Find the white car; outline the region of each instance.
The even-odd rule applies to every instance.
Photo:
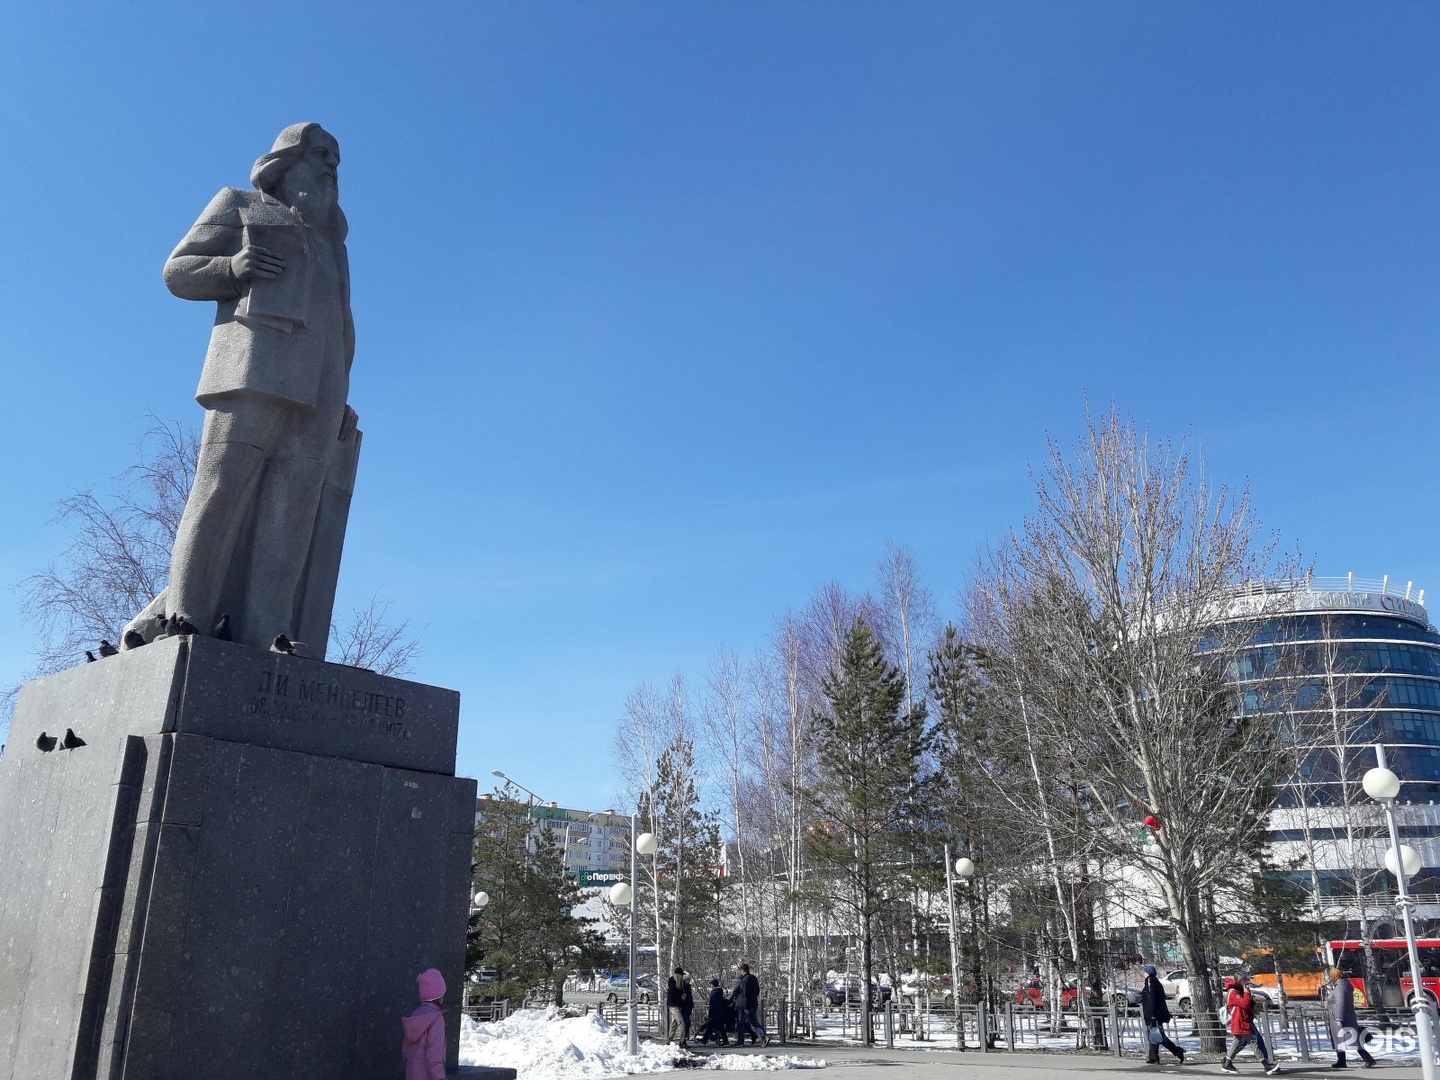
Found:
[[[1190,1003],[1190,982],[1185,969],[1177,969],[1169,972],[1160,978],[1161,983],[1164,993],[1167,998],[1175,1001],[1180,1008],[1188,1010]]]
[[[1159,978],[1166,997],[1174,1001],[1177,1011],[1183,1014],[1189,1014],[1192,1006],[1191,984],[1185,969],[1176,969]],[[1278,989],[1250,984],[1250,991],[1260,1007],[1273,1006],[1278,1007],[1279,1000]],[[1217,1007],[1223,1009],[1225,1005],[1223,993],[1215,1003]]]

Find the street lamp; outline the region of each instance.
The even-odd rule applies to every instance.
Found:
[[[1396,903],[1401,911],[1405,932],[1412,982],[1413,1005],[1423,1080],[1436,1080],[1431,1010],[1424,986],[1413,920],[1414,899],[1409,895],[1407,879],[1417,873],[1421,865],[1419,854],[1412,848],[1400,844],[1394,809],[1394,800],[1399,794],[1401,783],[1397,775],[1387,768],[1384,745],[1376,745],[1377,767],[1367,771],[1362,780],[1362,786],[1369,797],[1381,803],[1386,817],[1391,846],[1385,856],[1386,867],[1395,877],[1398,895]]]
[[[960,993],[960,974],[957,939],[957,925],[954,886],[956,877],[967,885],[975,870],[975,863],[966,856],[951,862],[951,846],[947,843],[944,847],[949,922],[952,977],[952,1004],[956,1036],[957,1049],[966,1049],[961,1012]]]
[[[542,803],[545,801],[537,794],[527,787],[510,777],[502,771],[498,769],[491,769],[491,775],[504,781],[508,784],[526,792],[530,797],[532,801]]]
[[[636,1003],[636,946],[637,854],[652,855],[658,848],[658,839],[649,832],[637,836],[637,816],[631,814],[630,882],[619,882],[612,886],[609,895],[611,903],[617,907],[630,906],[629,926],[627,1014],[628,1021],[627,1044],[627,1054],[632,1057],[638,1056],[639,1050]]]
[[[471,902],[471,915],[478,914],[490,903],[490,895],[482,889],[474,893]],[[461,1003],[464,1007],[469,993],[469,979],[462,989],[462,998]]]

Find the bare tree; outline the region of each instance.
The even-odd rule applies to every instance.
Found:
[[[745,855],[747,846],[748,802],[743,793],[755,734],[755,716],[746,709],[747,687],[754,687],[753,673],[747,671],[734,649],[723,648],[715,654],[706,683],[707,694],[700,707],[702,727],[709,750],[725,778],[726,818],[733,830],[738,876],[742,883],[747,881]],[[741,888],[740,893],[742,951],[749,956],[752,925],[750,889]]]
[[[165,587],[174,537],[193,478],[198,442],[192,429],[151,417],[152,425],[140,439],[137,463],[119,475],[115,492],[97,495],[92,489],[78,492],[61,501],[55,523],[73,530],[69,545],[53,563],[22,581],[22,613],[36,629],[36,674],[46,674],[79,663],[85,650],[103,638],[119,643],[124,625]]]
[[[331,634],[332,655],[335,662],[367,669],[383,675],[399,676],[412,671],[412,661],[421,649],[420,635],[411,636],[409,621],[391,622],[389,614],[393,599],[374,594],[364,607],[353,609],[348,621],[332,623]]]
[[[71,539],[62,553],[44,569],[20,581],[21,612],[37,632],[33,678],[75,665],[102,639],[119,643],[124,626],[166,586],[174,538],[194,476],[199,441],[194,431],[183,424],[153,418],[137,447],[137,463],[114,478],[114,489],[106,494],[84,489],[61,501],[56,523],[71,530]],[[395,624],[390,618],[391,600],[375,594],[365,607],[354,609],[349,620],[332,624],[331,641],[338,651],[336,661],[392,675],[406,674],[421,645],[405,620]],[[6,725],[18,686],[0,694],[0,705]]]
[[[1229,680],[1230,667],[1251,642],[1251,620],[1265,614],[1263,589],[1240,611],[1235,604],[1237,588],[1276,576],[1294,576],[1276,567],[1273,546],[1258,545],[1246,495],[1211,490],[1183,447],[1154,446],[1113,409],[1098,422],[1092,419],[1074,462],[1052,443],[1046,471],[1036,479],[1038,510],[989,560],[975,591],[972,623],[991,662],[1003,669],[1027,707],[1027,715],[1069,777],[1083,780],[1086,812],[1095,823],[1094,846],[1112,859],[1134,862],[1158,894],[1192,977],[1202,1031],[1211,1049],[1220,1041],[1203,938],[1206,900],[1254,862],[1261,851],[1278,768],[1272,725],[1250,715],[1275,711],[1270,684],[1248,688],[1255,698],[1247,709]],[[1134,831],[1147,812],[1162,822],[1155,846],[1136,845]]]

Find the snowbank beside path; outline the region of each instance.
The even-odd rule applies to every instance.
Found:
[[[630,1074],[663,1072],[681,1068],[735,1071],[770,1071],[823,1068],[825,1061],[785,1055],[696,1055],[672,1045],[641,1041],[639,1057],[631,1058],[627,1053],[626,1028],[595,1014],[574,1017],[552,1007],[546,1010],[521,1010],[498,1022],[481,1024],[462,1016],[460,1035],[460,1064],[516,1068],[519,1080],[593,1080]]]

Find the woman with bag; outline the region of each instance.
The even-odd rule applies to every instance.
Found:
[[[1158,979],[1156,967],[1147,965],[1144,969],[1146,978],[1141,990],[1140,1001],[1142,1015],[1147,1031],[1147,1064],[1159,1064],[1159,1050],[1162,1045],[1173,1054],[1179,1063],[1183,1063],[1185,1056],[1183,1049],[1173,1042],[1165,1032],[1164,1024],[1172,1020],[1162,984]]]
[[[1246,985],[1246,975],[1238,971],[1230,980],[1226,1001],[1229,1011],[1229,1027],[1232,1037],[1226,1054],[1221,1063],[1221,1070],[1236,1074],[1235,1057],[1253,1040],[1266,1073],[1272,1075],[1281,1071],[1278,1062],[1274,1060],[1254,1019],[1255,997]]]

